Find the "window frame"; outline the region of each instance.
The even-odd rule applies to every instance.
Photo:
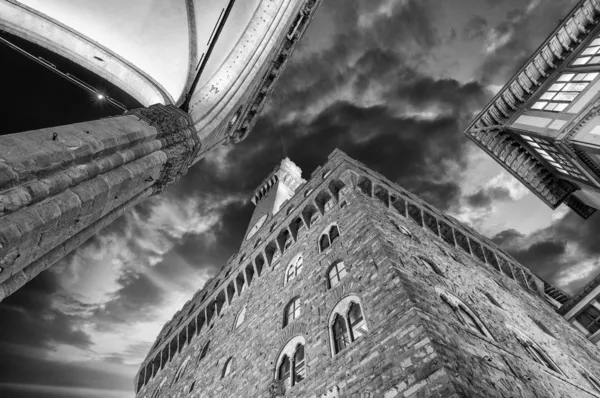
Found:
[[[531,360],[542,366],[546,369],[548,369],[566,378],[565,374],[562,370],[544,350],[527,335],[517,328],[507,323],[507,327],[512,330],[515,336],[523,348],[530,360]]]
[[[562,71],[558,77],[547,85],[544,90],[539,92],[532,100],[527,109],[531,111],[536,111],[556,113],[568,113],[571,106],[585,93],[589,90],[598,79],[600,75],[598,71],[571,70],[574,68],[587,65],[575,65],[571,64],[568,69]],[[575,95],[570,99],[555,99],[561,95]],[[580,83],[585,85],[580,89],[576,86]],[[550,94],[551,98],[542,98]],[[555,105],[550,109],[546,109],[550,105]],[[598,67],[600,64],[592,64]]]
[[[352,294],[344,297],[336,303],[329,315],[328,322],[328,329],[331,355],[335,358],[339,354],[343,352],[345,348],[351,345],[356,341],[361,340],[369,335],[369,322],[366,316],[363,301],[356,295]],[[359,306],[364,326],[364,331],[361,336],[356,337],[352,336],[351,327],[348,314],[353,303]],[[338,317],[343,321],[346,331],[346,335],[348,342],[344,347],[337,351],[337,347],[335,335],[333,328],[335,322]]]
[[[300,296],[296,296],[290,299],[284,308],[284,315],[283,328],[285,328],[296,320],[302,316],[302,302]],[[289,312],[292,307],[293,305],[293,311]]]
[[[338,224],[334,222],[325,227],[320,235],[317,243],[318,245],[318,253],[323,253],[327,251],[332,247],[334,242],[338,240],[342,236],[340,228]],[[327,243],[328,243],[327,247],[323,248],[321,242],[324,237],[327,237]],[[333,239],[331,237],[334,227],[337,232]]]
[[[440,299],[450,307],[458,321],[469,331],[477,336],[495,341],[495,339],[485,324],[481,320],[475,311],[470,308],[469,306],[456,296],[442,288],[436,287],[435,289]],[[466,313],[474,322],[477,327],[473,328],[471,324],[464,318]]]
[[[594,376],[588,371],[583,371],[585,372],[582,372],[584,377],[589,383],[596,391],[600,392],[600,379],[599,379]]]
[[[231,355],[226,361],[224,365],[222,370],[221,379],[223,379],[231,374],[233,371],[232,366],[233,368],[233,358]]]
[[[340,285],[343,278],[345,278],[348,274],[348,273],[344,260],[337,260],[331,264],[327,270],[326,277],[328,290],[336,287]],[[335,285],[332,282],[331,271],[335,269],[336,272],[335,275],[337,277],[337,281]],[[341,264],[344,267],[339,270],[338,266]],[[343,270],[343,274],[341,277],[340,275]]]
[[[208,353],[210,341],[209,339],[204,345],[201,352],[200,351],[200,355],[196,363],[199,364],[208,354]]]
[[[299,253],[289,262],[284,275],[284,287],[288,284],[300,274],[303,268],[303,253]]]
[[[234,330],[238,329],[241,325],[243,325],[245,321],[245,317],[247,306],[244,306],[238,313],[236,316],[234,326]],[[240,319],[241,317],[241,321],[240,323]]]
[[[295,337],[291,338],[281,350],[278,355],[277,360],[275,363],[275,379],[284,383],[287,388],[292,388],[305,380],[308,376],[308,369],[306,365],[308,363],[307,358],[306,343],[305,338],[301,335],[296,335]],[[296,378],[296,362],[295,364],[296,354],[300,345],[303,350],[303,363],[302,370],[304,375],[303,379],[298,381]],[[285,379],[280,378],[280,370],[285,358],[287,358],[289,363],[289,376]]]

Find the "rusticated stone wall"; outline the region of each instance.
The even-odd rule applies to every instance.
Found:
[[[161,192],[165,186],[178,180],[187,170],[200,148],[200,143],[189,116],[173,106],[155,105],[149,108],[134,111],[123,116],[8,135],[0,136],[0,300],[12,293],[40,272],[50,266],[149,195]]]
[[[135,381],[138,398],[179,397],[305,397],[310,398],[525,397],[600,397],[583,373],[598,372],[600,351],[569,325],[543,300],[538,279],[518,277],[520,266],[480,236],[336,150],[327,164],[313,172],[312,178],[258,231],[222,269],[163,329]],[[329,322],[334,305],[351,294],[361,302],[369,332],[336,355],[332,355]],[[305,338],[306,380],[286,390],[276,379],[277,359],[286,344],[297,335]],[[459,320],[454,309],[443,300],[442,293],[460,300],[476,315],[489,335],[475,333]],[[554,371],[532,360],[520,341],[525,335],[546,352],[561,372]],[[348,272],[339,285],[329,290],[325,277],[330,264],[342,259]],[[340,236],[330,248],[320,253],[317,241],[333,222],[339,226]],[[285,306],[297,296],[302,302],[302,316],[283,328]],[[302,273],[286,284],[284,278],[287,266],[300,252],[304,256]],[[282,230],[289,230],[294,241],[289,245],[277,243],[277,253],[271,255],[268,247],[281,236]],[[435,233],[430,218],[418,218],[412,205],[437,218]],[[467,250],[448,237],[468,236]],[[245,322],[235,329],[235,318],[245,307]],[[223,378],[223,366],[231,358],[232,372]],[[300,215],[306,227],[295,230],[292,226]],[[477,256],[476,244],[483,246],[484,262]],[[511,269],[493,259],[511,261]],[[403,206],[398,205],[400,198],[407,198]],[[207,356],[200,355],[208,343]],[[239,282],[250,284],[241,290]],[[420,261],[421,257],[435,265]]]

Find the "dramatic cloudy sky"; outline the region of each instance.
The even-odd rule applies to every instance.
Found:
[[[178,184],[124,217],[0,305],[0,395],[14,397],[133,397],[133,376],[165,321],[226,262],[239,246],[252,211],[249,194],[283,156],[288,156],[304,170],[306,178],[337,147],[497,241],[538,275],[573,293],[600,271],[599,215],[585,222],[565,208],[551,211],[461,134],[466,125],[574,5],[573,0],[324,0],[252,135],[239,145],[222,149],[193,168]],[[57,80],[30,62],[2,49],[0,69],[5,77],[1,113],[11,132],[115,113],[95,103],[83,92]],[[134,102],[121,96],[121,100],[133,106]]]

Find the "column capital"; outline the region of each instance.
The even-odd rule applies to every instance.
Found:
[[[157,130],[157,138],[162,144],[162,150],[167,154],[168,158],[157,181],[153,185],[153,195],[157,194],[161,192],[168,186],[178,181],[182,176],[186,174],[188,169],[192,164],[202,146],[191,116],[187,113],[172,105],[155,104],[147,108],[141,108],[133,110],[127,113],[134,115]]]

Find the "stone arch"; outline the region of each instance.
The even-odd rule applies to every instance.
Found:
[[[297,334],[281,343],[281,338],[278,347],[283,347],[278,349],[277,355],[272,363],[274,364],[274,379],[277,379],[277,373],[282,360],[286,354],[289,357],[291,357],[296,348],[298,344],[303,344],[306,348],[306,339],[303,334]]]
[[[335,288],[341,284],[341,280],[348,274],[349,268],[348,264],[341,258],[337,258],[329,264],[325,269],[324,271],[324,275],[325,283],[327,290]],[[338,284],[334,286],[331,286],[331,284],[330,271],[334,268],[332,267],[336,267],[340,264],[342,264],[345,272],[344,277],[340,278],[340,280]]]
[[[465,302],[455,295],[449,292],[447,289],[441,288],[439,286],[435,288],[435,290],[439,297],[448,304],[456,311],[461,310],[465,311],[476,323],[479,329],[483,332],[484,336],[493,340],[495,340],[486,325],[482,322],[477,313],[470,308]]]
[[[332,330],[333,324],[339,317],[343,318],[343,322],[346,323],[347,331],[351,337],[351,327],[348,322],[348,318],[351,306],[358,303],[364,323],[367,331],[369,322],[367,319],[365,307],[362,299],[356,294],[349,294],[338,300],[330,311],[327,317],[327,331],[329,339],[329,346],[332,357],[337,354],[334,348],[334,336]],[[350,344],[355,340],[353,340],[348,343]]]
[[[300,295],[294,295],[287,301],[283,309],[282,320],[282,328],[284,329],[296,322],[303,315],[304,311],[303,307],[304,303]],[[296,317],[294,314],[294,318],[290,320],[288,316],[288,312],[291,305],[294,305],[294,311],[299,308],[300,314]]]
[[[542,347],[541,347],[531,338],[520,329],[512,324],[506,323],[505,322],[505,326],[512,331],[514,335],[519,342],[528,353],[528,355],[532,355],[531,354],[528,348],[534,349],[536,353],[541,356],[546,363],[545,364],[547,367],[563,376],[566,376],[562,370],[546,352]],[[537,360],[533,359],[535,361],[539,363]]]
[[[301,252],[296,254],[288,264],[286,268],[283,276],[284,278],[284,282],[283,286],[285,287],[291,280],[296,278],[298,275],[297,271],[298,265],[298,261],[303,261],[303,253]],[[293,276],[289,279],[289,272],[292,267],[294,267],[294,272]],[[299,266],[302,267],[302,265]]]
[[[318,243],[317,241],[318,247],[318,252],[321,253],[327,249],[332,246],[333,242],[341,237],[341,232],[338,223],[334,222],[328,225],[324,228],[319,236]],[[323,248],[322,241],[323,237],[327,237],[328,241],[326,247]],[[337,230],[337,235],[335,231],[335,230]]]
[[[173,378],[170,386],[174,386],[179,380],[183,375],[186,372],[188,364],[190,363],[191,356],[188,355],[183,361],[180,365]]]
[[[243,308],[239,311],[235,317],[234,321],[233,330],[235,330],[239,328],[245,322],[245,318],[247,309],[247,306],[243,306]]]

